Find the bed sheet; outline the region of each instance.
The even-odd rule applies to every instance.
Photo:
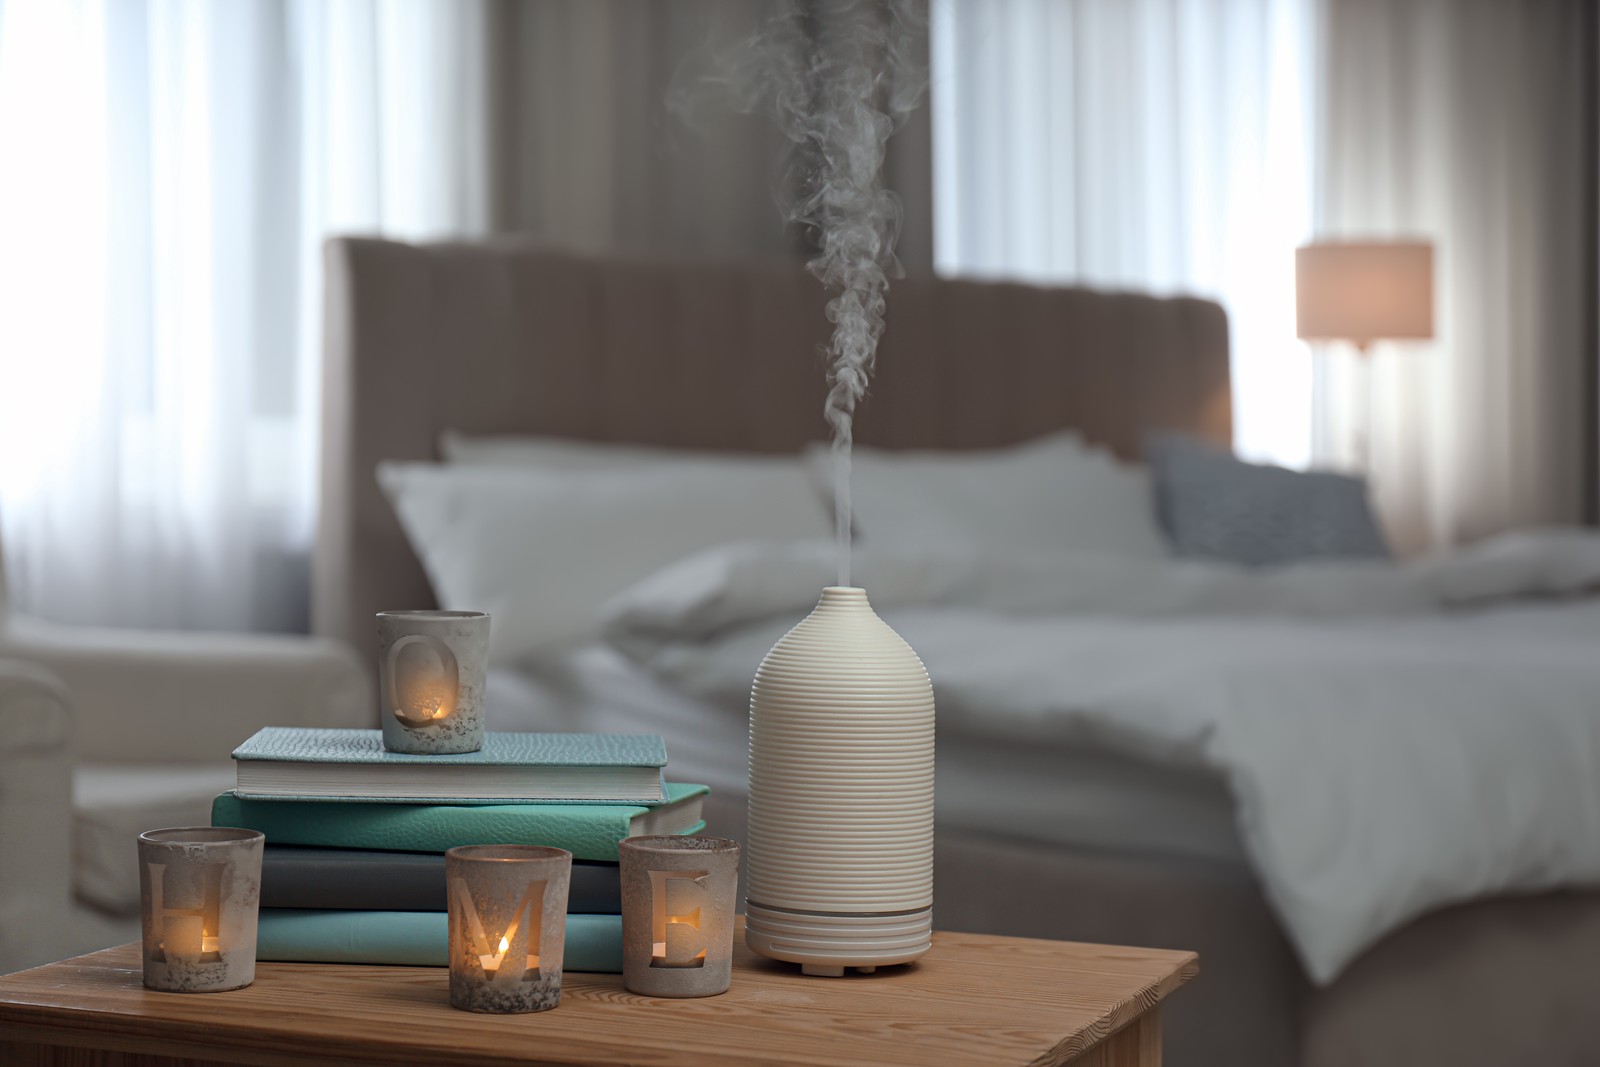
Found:
[[[1065,744],[1051,748],[967,735],[941,734],[937,751],[936,808],[939,827],[1024,841],[1124,853],[1193,856],[1245,863],[1229,795],[1221,778],[1201,769],[1161,765],[1102,750]],[[493,730],[659,732],[667,742],[669,779],[709,784],[715,800],[708,809],[710,831],[742,836],[746,792],[747,712],[743,703],[709,701],[678,691],[608,645],[594,644],[491,671],[487,683],[488,725]]]
[[[1434,908],[1483,897],[1600,885],[1600,704],[1600,665],[1593,653],[1600,636],[1600,535],[1580,530],[1531,531],[1403,565],[1330,560],[1262,571],[1182,560],[1134,565],[1085,552],[1018,558],[972,546],[960,552],[856,552],[852,568],[880,614],[919,653],[935,680],[941,730],[1058,751],[1065,745],[1095,745],[1142,760],[1208,769],[1227,778],[1243,848],[1313,981],[1324,985],[1381,937]],[[661,571],[612,603],[608,638],[676,687],[714,699],[746,689],[763,653],[806,611],[835,572],[822,545],[724,545]]]

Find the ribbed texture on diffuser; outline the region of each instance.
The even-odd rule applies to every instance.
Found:
[[[928,908],[932,897],[934,702],[928,674],[914,651],[873,612],[863,589],[829,586],[813,612],[774,646],[757,672],[751,698],[749,824],[747,844],[748,900],[763,907],[827,913],[882,913]]]

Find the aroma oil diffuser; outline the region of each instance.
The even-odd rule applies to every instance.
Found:
[[[774,646],[757,672],[751,697],[746,945],[761,955],[801,964],[805,974],[840,976],[848,966],[864,971],[917,959],[931,947],[934,756],[934,703],[930,678],[914,651],[873,612],[863,588],[827,587],[814,611]]]

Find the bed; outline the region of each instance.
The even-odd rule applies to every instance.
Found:
[[[1600,898],[1575,890],[1508,897],[1436,910],[1392,933],[1321,985],[1309,981],[1238,835],[1235,791],[1213,768],[1171,766],[1086,742],[1043,749],[1023,737],[966,735],[957,747],[941,741],[934,911],[939,928],[1194,949],[1201,954],[1203,978],[1168,1007],[1168,1059],[1183,1065],[1592,1063],[1600,1042],[1587,991],[1588,960],[1600,947]],[[822,374],[817,351],[827,328],[816,281],[790,264],[720,264],[580,256],[513,242],[413,246],[368,239],[336,239],[328,245],[321,508],[314,565],[314,628],[372,652],[374,611],[435,602],[429,581],[374,473],[382,462],[437,460],[442,434],[527,435],[782,457],[821,437]],[[858,419],[858,441],[887,449],[991,450],[1066,429],[1129,460],[1138,457],[1146,430],[1163,427],[1224,445],[1230,437],[1227,328],[1221,309],[1206,301],[909,277],[895,284],[875,386]],[[686,691],[612,646],[597,642],[493,673],[489,692],[493,728],[652,729],[667,734],[674,776],[713,785],[712,829],[738,836],[742,826],[742,705]]]

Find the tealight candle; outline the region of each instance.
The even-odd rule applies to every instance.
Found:
[[[455,1008],[486,1013],[521,1013],[547,1010],[560,1004],[566,915],[572,854],[559,848],[520,845],[460,846],[446,851],[450,1001]]]
[[[619,842],[622,886],[624,985],[631,992],[654,997],[700,997],[724,993],[730,986],[732,941],[740,852],[738,843],[729,839],[687,836],[632,837]]]
[[[214,827],[156,829],[138,835],[142,914],[143,980],[148,989],[176,992],[210,992],[230,990],[250,985],[254,979],[258,908],[264,835],[254,830]]]
[[[391,751],[418,754],[451,754],[477,751],[482,747],[484,730],[483,696],[489,641],[490,617],[484,612],[418,610],[380,612],[377,616],[380,710],[384,746]]]

